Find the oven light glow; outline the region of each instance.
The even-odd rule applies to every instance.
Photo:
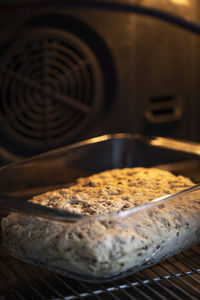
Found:
[[[169,0],[174,4],[180,5],[189,6],[189,0]]]

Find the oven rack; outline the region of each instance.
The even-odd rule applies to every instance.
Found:
[[[94,284],[77,281],[69,278],[57,275],[38,267],[20,261],[10,256],[2,250],[0,252],[0,300],[15,299],[27,299],[58,300],[63,299],[67,300],[80,299],[134,299],[143,299],[154,300],[158,299],[165,300],[173,299],[177,300],[188,299],[196,300],[200,299],[200,245],[174,256],[155,266],[136,273],[126,278],[117,281],[100,284]]]

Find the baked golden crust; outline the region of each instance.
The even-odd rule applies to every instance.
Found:
[[[193,185],[190,179],[180,176],[176,176],[167,171],[154,168],[144,168],[139,167],[135,168],[115,169],[106,171],[84,178],[79,178],[73,186],[48,192],[35,197],[30,201],[32,202],[51,207],[63,209],[74,213],[88,215],[111,213],[116,212],[147,203],[155,198],[178,192]]]

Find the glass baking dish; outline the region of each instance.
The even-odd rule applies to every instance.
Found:
[[[200,241],[200,192],[198,187],[190,189],[184,196],[180,193],[156,202],[151,206],[145,205],[114,214],[87,216],[76,221],[58,222],[21,214],[15,215],[17,219],[10,224],[6,223],[7,227],[13,225],[8,237],[5,231],[2,246],[7,248],[11,254],[18,258],[67,276],[85,281],[96,282],[103,282],[120,278],[150,266],[191,246]],[[123,134],[112,134],[94,138],[55,150],[0,168],[0,192],[26,199],[30,199],[35,195],[72,184],[77,178],[86,176],[106,170],[140,166],[145,167],[157,167],[170,170],[176,173],[188,176],[195,182],[191,170],[200,166],[200,144],[158,137],[144,137],[139,135]],[[1,218],[8,215],[4,209],[1,213]],[[32,232],[28,233],[26,228],[30,228],[31,223]],[[21,230],[20,234],[16,234],[20,226]],[[40,235],[36,233],[40,227]]]

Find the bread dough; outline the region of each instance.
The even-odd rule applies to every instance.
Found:
[[[200,234],[200,199],[183,199],[179,197],[168,202],[159,204],[152,208],[143,210],[123,217],[116,213],[150,202],[155,198],[175,193],[192,186],[191,180],[182,176],[176,176],[167,171],[154,168],[141,168],[140,167],[106,171],[84,178],[80,178],[73,186],[52,191],[36,196],[29,201],[53,208],[60,208],[78,214],[83,214],[91,217],[84,218],[75,223],[64,223],[54,222],[37,217],[26,216],[18,213],[12,213],[2,221],[2,232],[5,246],[18,255],[57,268],[98,277],[110,276],[115,275],[140,265],[150,262],[154,263],[179,251],[193,243],[198,242]]]

